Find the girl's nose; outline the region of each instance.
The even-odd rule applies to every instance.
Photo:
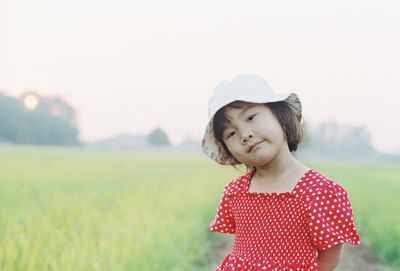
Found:
[[[247,132],[247,133],[242,134],[241,139],[242,144],[245,144],[249,139],[253,137],[251,133]]]

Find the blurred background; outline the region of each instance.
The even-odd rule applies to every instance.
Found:
[[[395,1],[207,1],[117,1],[0,0],[0,245],[0,270],[212,270],[231,247],[232,238],[208,232],[207,225],[213,217],[225,183],[242,173],[232,168],[218,166],[202,154],[200,144],[207,120],[207,102],[216,84],[223,80],[230,80],[239,74],[258,74],[264,77],[278,93],[298,93],[303,105],[305,140],[295,156],[304,163],[321,171],[339,182],[349,191],[362,241],[361,246],[349,249],[345,260],[337,270],[400,270],[400,221],[397,217],[400,169],[399,89],[400,53],[400,4]]]

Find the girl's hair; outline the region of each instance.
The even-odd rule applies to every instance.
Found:
[[[268,107],[272,112],[278,121],[282,129],[287,143],[289,148],[290,152],[295,152],[302,141],[304,135],[303,128],[301,124],[301,116],[297,116],[291,104],[285,101],[281,101],[279,102],[267,103],[263,104]],[[241,163],[231,154],[223,140],[223,133],[230,121],[225,115],[225,109],[229,107],[239,109],[243,108],[247,103],[240,101],[236,101],[229,104],[218,110],[213,119],[213,124],[214,134],[218,142],[222,145],[224,150],[231,160],[239,164]],[[245,165],[248,170],[255,169],[251,166]]]

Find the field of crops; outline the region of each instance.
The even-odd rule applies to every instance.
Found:
[[[209,232],[207,226],[213,216],[225,183],[240,173],[234,169],[220,166],[204,157],[178,155],[136,154],[125,152],[100,152],[75,149],[33,148],[0,148],[0,271],[52,270],[125,270],[210,270],[210,247],[219,234]],[[339,182],[349,191],[356,217],[356,223],[363,242],[372,246],[381,260],[400,267],[400,219],[396,211],[400,201],[398,194],[400,190],[400,168],[395,166],[366,166],[305,163],[311,167],[317,169]]]

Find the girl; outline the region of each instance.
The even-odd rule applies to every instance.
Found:
[[[220,164],[236,166],[243,163],[247,168],[247,173],[230,182],[226,185],[215,217],[208,226],[211,231],[216,232],[236,234],[232,250],[218,266],[217,271],[243,270],[254,271],[274,270],[279,271],[300,270],[325,271],[334,269],[342,255],[342,243],[359,244],[360,240],[354,224],[352,208],[345,189],[316,170],[309,168],[294,158],[292,154],[297,148],[303,137],[301,122],[302,118],[302,107],[297,94],[276,94],[264,79],[255,75],[241,75],[230,81],[223,81],[217,85],[209,102],[209,121],[202,143],[203,151],[211,158]]]

